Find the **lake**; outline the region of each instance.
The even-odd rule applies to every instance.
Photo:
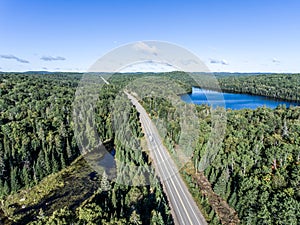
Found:
[[[181,95],[181,99],[186,102],[200,105],[203,104],[207,104],[213,106],[213,108],[218,107],[223,107],[235,110],[243,109],[247,108],[248,109],[254,109],[265,106],[271,108],[275,108],[279,105],[286,105],[286,107],[295,106],[299,105],[299,104],[292,102],[285,101],[272,99],[262,96],[252,95],[246,94],[226,93],[222,93],[205,89],[193,87],[192,93],[186,94]]]

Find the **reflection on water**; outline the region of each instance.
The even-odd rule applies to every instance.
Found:
[[[292,102],[284,101],[272,99],[262,96],[250,95],[246,94],[224,93],[193,87],[193,91],[189,94],[185,94],[181,95],[181,99],[186,102],[200,105],[203,104],[208,104],[214,108],[220,106],[218,107],[223,107],[235,110],[243,109],[247,108],[248,109],[254,109],[265,106],[271,108],[275,108],[279,105],[286,105],[286,107],[295,106],[299,104]]]
[[[104,170],[110,180],[114,179],[116,176],[116,162],[114,157],[116,153],[116,152],[115,148],[112,148],[102,145],[101,146],[95,149],[95,150],[88,153],[84,156],[85,159],[89,164],[97,173],[98,174],[102,175]]]

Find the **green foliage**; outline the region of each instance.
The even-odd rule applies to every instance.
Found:
[[[272,224],[297,224],[300,218],[299,209],[299,195],[295,194],[299,189],[299,141],[300,136],[298,130],[300,126],[299,120],[300,108],[298,107],[287,109],[279,107],[274,110],[266,108],[260,108],[253,110],[227,111],[227,127],[226,136],[223,142],[223,146],[217,157],[205,171],[210,181],[215,192],[227,200],[229,204],[237,210],[239,217],[244,224],[253,224],[257,223]],[[289,132],[284,135],[284,128]],[[197,160],[201,158],[200,154]]]
[[[90,120],[72,122],[71,115],[73,97],[80,75],[58,74],[44,75],[31,75],[19,74],[15,76],[8,74],[1,74],[5,81],[3,85],[5,96],[0,99],[9,102],[1,116],[0,151],[4,155],[0,155],[0,167],[4,172],[0,180],[0,193],[4,198],[1,206],[6,220],[20,224],[80,224],[150,224],[152,212],[158,215],[158,220],[164,224],[173,224],[168,203],[146,153],[142,151],[140,143],[143,136],[138,113],[126,96],[118,91],[132,78],[112,78],[113,84],[104,86],[99,92],[99,98],[95,104],[95,111],[96,131]],[[115,149],[116,171],[92,171],[82,157],[77,158],[80,153],[79,146],[84,147],[85,159],[94,158],[95,162],[104,155],[95,147],[99,140],[96,135],[103,141],[107,141],[111,143],[108,150]],[[27,94],[26,104],[18,99],[10,103],[11,96],[17,95],[13,86],[21,86],[20,90]],[[21,116],[24,109],[27,113],[23,118],[18,114],[11,114],[9,110],[14,110],[14,107],[22,107]],[[86,111],[85,117],[91,118],[91,111]],[[78,137],[74,138],[74,129],[78,130]],[[89,178],[90,174],[96,174],[93,180]],[[22,187],[30,188],[26,190],[18,190]],[[76,158],[74,164],[68,166]],[[144,186],[148,181],[151,185]],[[38,91],[32,92],[33,88]]]
[[[174,90],[175,95],[189,90],[195,83],[190,77],[180,72],[161,74],[134,74],[130,75],[116,74],[110,78],[110,85],[104,85],[99,92],[99,97],[95,104],[95,130],[92,122],[92,111],[84,111],[86,120],[73,122],[71,114],[75,91],[81,74],[14,74],[0,73],[0,108],[0,186],[1,208],[6,219],[17,224],[26,224],[33,220],[32,224],[173,224],[169,206],[157,177],[152,175],[153,169],[146,153],[142,151],[141,142],[143,135],[139,121],[139,115],[122,91],[124,87],[134,90],[135,85],[127,86],[138,78],[149,77],[154,81],[161,76],[165,81],[172,80],[179,88]],[[208,177],[214,191],[227,201],[238,213],[242,224],[297,224],[300,219],[300,111],[299,107],[289,108],[279,107],[274,110],[263,108],[253,110],[227,111],[227,126],[224,140],[220,150],[202,165],[207,148],[213,122],[211,116],[210,108],[206,106],[197,106],[199,137],[192,137],[196,142],[185,148],[186,152],[192,152],[194,168],[201,170],[205,168],[204,173]],[[274,98],[299,101],[298,83],[299,74],[287,75],[276,74],[253,76],[219,76],[221,89],[228,91],[263,95]],[[156,124],[163,124],[159,129],[166,145],[171,152],[176,152],[180,139],[192,134],[183,132],[182,121],[178,119],[186,112],[177,110],[172,99],[166,97],[168,85],[155,96],[139,93],[140,100]],[[69,166],[80,154],[79,147],[83,147],[87,154],[92,153],[100,140],[112,142],[116,152],[115,176],[111,176],[110,171],[98,173],[95,181],[88,180],[87,174],[94,172],[85,168],[81,158],[73,164]],[[203,207],[211,224],[219,224],[216,214],[190,177],[185,177],[190,188]],[[145,90],[156,82],[146,82]],[[149,181],[151,185],[143,186],[138,185]],[[75,128],[79,132],[75,138],[74,132]],[[59,196],[57,201],[53,201],[54,196]]]
[[[47,175],[57,171],[69,164],[79,155],[78,149],[74,146],[71,153],[68,157],[66,153],[66,148],[73,139],[72,123],[70,115],[72,102],[77,84],[81,75],[77,74],[53,74],[49,75],[33,74],[16,74],[0,73],[1,106],[0,123],[1,127],[0,134],[0,179],[2,184],[0,188],[0,197],[10,193],[14,193],[22,187],[29,187],[35,184]]]
[[[272,110],[264,107],[253,110],[227,111],[227,124],[225,136],[220,150],[213,160],[211,160],[204,172],[209,179],[215,192],[229,202],[230,206],[236,209],[243,224],[296,224],[300,219],[299,208],[300,166],[300,107],[294,107],[287,109],[284,105]],[[241,76],[219,76],[219,80],[222,90],[227,91],[262,95],[274,98],[299,101],[298,85],[300,80],[299,74],[275,74],[271,75]],[[161,119],[160,123],[166,124],[167,131],[164,140],[171,153],[178,139],[171,132],[178,130],[172,123],[179,125],[178,115],[172,117],[173,107],[166,99],[160,99],[156,97],[142,99],[145,108],[152,117]],[[210,109],[205,106],[197,106],[200,132],[193,156],[194,165],[200,172],[202,169],[201,164],[207,148],[211,132],[212,119],[210,115]],[[192,191],[196,185],[186,176],[186,180]],[[216,218],[213,212],[206,208],[205,212],[210,212],[209,217],[212,221]],[[203,197],[198,194],[199,199]],[[210,88],[209,84],[205,87]]]
[[[299,92],[298,85],[300,81],[300,74],[270,74],[266,75],[265,74],[261,75],[239,76],[225,76],[218,79],[221,87],[223,91],[228,91],[232,92],[245,93],[265,96],[278,99],[282,99],[300,102],[300,97]]]

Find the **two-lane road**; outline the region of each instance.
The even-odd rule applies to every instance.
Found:
[[[149,149],[150,151],[150,155],[153,161],[158,174],[162,182],[169,201],[171,206],[173,216],[176,224],[185,225],[202,225],[207,224],[204,218],[193,199],[186,186],[179,174],[178,170],[175,164],[169,154],[167,150],[164,146],[161,140],[157,130],[145,110],[137,100],[137,99],[127,92],[125,92],[130,100],[135,105],[137,110],[140,114],[141,123],[147,140]]]

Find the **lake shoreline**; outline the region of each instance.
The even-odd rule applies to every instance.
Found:
[[[250,92],[238,92],[233,90],[227,89],[218,88],[218,89],[213,88],[209,87],[204,87],[194,86],[191,88],[196,88],[208,90],[215,91],[221,93],[241,94],[247,94],[245,95],[255,96],[264,97],[270,100],[279,101],[283,101],[298,104],[300,107],[300,101],[287,99],[283,98],[278,98],[272,97],[265,95],[260,95],[254,94]],[[179,94],[179,96],[182,95],[188,94],[192,94],[192,91],[190,91],[188,92]]]
[[[191,91],[185,94],[179,94],[180,98],[185,102],[199,105],[204,104],[211,105],[208,100],[206,97],[210,95],[217,94],[222,95],[226,110],[227,108],[237,110],[245,108],[252,109],[256,109],[256,108],[265,106],[271,108],[275,108],[281,105],[285,105],[287,108],[292,107],[296,107],[300,105],[300,102],[285,99],[275,98],[269,96],[261,95],[257,95],[250,93],[243,93],[245,92],[240,93],[235,91],[223,89],[215,88],[204,88],[206,87],[201,88],[196,86],[193,86]],[[199,92],[194,90],[198,88]],[[244,106],[238,104],[244,104]]]

